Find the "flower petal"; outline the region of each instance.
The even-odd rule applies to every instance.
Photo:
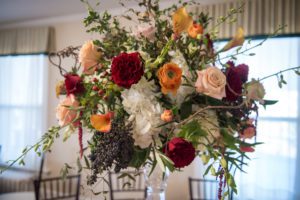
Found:
[[[174,33],[178,35],[185,31],[193,24],[193,20],[191,16],[189,16],[188,12],[187,12],[185,7],[181,7],[174,13],[172,17],[173,23],[173,29]]]
[[[238,46],[242,46],[244,42],[245,38],[244,37],[244,32],[243,28],[240,27],[240,29],[239,27],[234,38],[227,43],[222,50],[222,51],[226,51],[230,49]]]
[[[92,126],[97,130],[101,132],[105,132],[106,133],[110,131],[111,129],[111,115],[112,117],[111,113],[106,113],[108,114],[98,115],[91,115],[90,119],[91,123]]]

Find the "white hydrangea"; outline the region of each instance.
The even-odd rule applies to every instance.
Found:
[[[184,76],[188,78],[190,77],[190,74],[188,65],[184,57],[180,51],[178,50],[174,51],[170,51],[169,54],[172,57],[171,62],[176,63],[182,70]],[[187,95],[192,93],[195,89],[193,87],[185,86],[181,85],[177,91],[176,100],[177,105],[179,106],[183,103],[184,99]],[[183,79],[182,82],[182,84],[186,83],[185,79]]]
[[[137,84],[131,86],[131,88],[122,92],[122,96],[123,100],[122,103],[126,111],[130,116],[129,120],[133,122],[133,137],[135,140],[135,144],[142,148],[146,148],[151,144],[152,140],[152,136],[156,137],[160,131],[160,128],[156,128],[161,124],[160,116],[162,112],[162,108],[158,101],[156,100],[154,91],[156,86],[153,81],[149,82],[143,77]]]

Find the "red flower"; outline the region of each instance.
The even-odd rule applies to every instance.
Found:
[[[240,146],[240,151],[243,152],[253,152],[256,150],[250,146]]]
[[[187,166],[194,160],[195,156],[195,149],[191,143],[181,138],[173,138],[172,140],[168,142],[166,146],[163,150],[166,155],[174,162],[174,166],[178,168],[181,168]]]
[[[144,73],[144,69],[141,61],[139,53],[135,52],[136,53],[132,53],[126,54],[128,53],[122,53],[119,55],[113,58],[111,69],[112,80],[119,86],[122,87],[127,88],[127,89],[131,87],[131,85],[138,83]]]
[[[249,69],[248,65],[242,64],[235,67],[233,62],[231,61],[230,60],[227,64],[229,65],[229,68],[227,68],[225,73],[226,75],[227,82],[226,89],[226,97],[225,99],[229,101],[236,101],[241,93],[242,93],[242,86],[248,79],[248,75]]]
[[[81,77],[76,74],[69,74],[65,75],[65,85],[67,93],[67,95],[74,94],[79,94],[83,92],[84,92],[84,88],[82,79],[81,78]]]

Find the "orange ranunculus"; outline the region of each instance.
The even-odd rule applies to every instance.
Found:
[[[174,94],[172,95],[176,95],[177,91],[181,84],[182,72],[182,71],[178,66],[177,64],[173,63],[167,63],[162,67],[158,69],[157,75],[160,82],[162,93],[166,94],[170,92]]]
[[[245,38],[244,37],[244,32],[243,28],[239,27],[241,28],[238,28],[238,29],[235,36],[234,37],[234,38],[227,43],[222,50],[222,51],[226,51],[230,49],[238,46],[242,46],[244,42]]]
[[[106,133],[110,131],[111,129],[111,120],[113,116],[113,113],[111,112],[106,113],[108,114],[101,114],[91,115],[90,120],[91,121],[91,125],[97,130],[101,132],[105,132]]]
[[[188,29],[188,33],[190,37],[195,38],[196,38],[198,34],[203,34],[203,26],[202,28],[201,24],[199,24],[195,23],[191,25]]]
[[[165,110],[161,115],[161,119],[166,122],[171,122],[173,119],[173,114],[172,110]]]
[[[192,17],[187,12],[185,7],[181,7],[176,11],[175,12],[172,17],[173,25],[173,30],[176,35],[178,35],[185,31],[192,25],[193,21]]]

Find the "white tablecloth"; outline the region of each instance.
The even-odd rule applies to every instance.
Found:
[[[0,200],[35,200],[35,197],[34,192],[18,192],[14,193],[9,193],[1,194],[0,196]]]

